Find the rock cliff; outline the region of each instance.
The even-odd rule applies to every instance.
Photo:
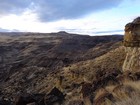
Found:
[[[123,43],[125,47],[126,54],[126,58],[123,65],[123,70],[124,72],[128,71],[132,72],[136,72],[140,71],[140,17],[137,18],[133,20],[135,21],[131,21],[133,22],[127,24],[125,27],[125,32],[124,41]]]

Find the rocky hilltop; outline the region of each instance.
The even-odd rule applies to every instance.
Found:
[[[0,63],[0,98],[1,96],[0,103],[2,105],[65,105],[140,105],[140,82],[139,53],[139,41],[140,43],[139,36],[139,17],[132,22],[126,25],[125,30],[124,42],[123,40],[123,36],[118,35],[106,36],[92,36],[71,34],[64,32],[42,34],[40,33],[12,33],[12,35],[8,35],[11,33],[1,33],[0,38]]]
[[[127,55],[125,60],[124,62],[123,69],[124,73],[125,71],[138,72],[140,71],[140,17],[139,17],[137,18],[133,21],[134,22],[129,23],[125,26],[125,30],[124,43],[125,48]]]

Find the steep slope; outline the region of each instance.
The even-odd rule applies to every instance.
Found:
[[[65,33],[65,35],[61,33],[42,34],[36,33],[38,34],[32,33],[20,33],[16,33],[14,37],[13,32],[11,36],[7,36],[3,33],[0,37],[1,37],[1,42],[0,49],[1,53],[0,57],[1,62],[0,69],[1,73],[0,77],[2,82],[4,73],[8,74],[7,73],[11,74],[17,71],[18,71],[24,67],[36,66],[39,67],[50,68],[52,72],[52,70],[57,69],[70,64],[85,60],[92,59],[105,53],[112,49],[109,47],[106,51],[105,47],[103,48],[102,44],[106,44],[104,46],[111,46],[118,41],[122,39],[122,36],[116,36],[106,37],[108,36],[98,37],[82,36],[71,34]],[[100,53],[96,52],[96,50],[92,53],[91,49],[95,47],[98,46]],[[87,51],[91,52],[91,55],[87,54]],[[100,49],[104,49],[105,50],[100,51]],[[5,79],[8,77],[4,77]],[[21,36],[19,35],[22,34]]]
[[[84,91],[82,90],[84,83],[92,83],[96,84],[95,90],[107,85],[116,84],[115,80],[109,79],[108,80],[109,76],[115,75],[115,77],[121,74],[123,62],[125,58],[124,46],[121,46],[122,36],[84,36],[73,34],[69,34],[65,32],[60,32],[58,33],[50,33],[46,34],[34,33],[18,33],[10,35],[2,33],[1,38],[0,44],[1,50],[1,61],[0,70],[1,72],[0,77],[1,83],[0,81],[1,86],[0,90],[1,92],[1,96],[9,97],[11,99],[18,93],[43,94],[47,94],[54,89],[55,91],[58,89],[64,94],[66,94],[65,99],[64,105],[70,104],[74,100],[83,100],[82,96]],[[53,88],[56,87],[57,89]]]

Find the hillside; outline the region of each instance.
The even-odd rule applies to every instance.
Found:
[[[1,33],[0,36],[0,73],[1,97],[6,97],[6,101],[8,98],[14,102],[13,97],[14,99],[15,95],[32,94],[32,98],[37,96],[34,94],[40,94],[43,98],[45,94],[49,97],[51,91],[56,88],[59,92],[63,93],[66,101],[62,100],[64,105],[82,105],[83,102],[87,102],[89,96],[94,99],[96,103],[98,97],[97,96],[100,90],[104,92],[106,87],[111,87],[111,86],[115,87],[119,85],[122,78],[122,66],[126,55],[124,47],[122,45],[123,36],[119,35],[105,36],[91,36],[83,35],[71,34],[64,32],[59,32],[57,33],[48,33],[44,34],[40,33]],[[52,98],[43,99],[47,103],[51,103],[48,105],[55,105],[50,102],[56,97],[51,95]],[[90,84],[94,85],[90,89]],[[84,91],[86,86],[88,90]],[[93,91],[88,92],[91,89]],[[44,105],[43,103],[38,105]],[[84,105],[90,105],[89,103]],[[20,105],[19,103],[15,105]],[[61,97],[57,97],[58,99]],[[95,105],[101,105],[97,104]]]

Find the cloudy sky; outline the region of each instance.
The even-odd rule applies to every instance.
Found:
[[[29,32],[51,32],[66,31],[72,33],[87,34],[92,35],[123,34],[124,25],[140,15],[140,0],[0,0],[0,31],[3,32],[11,31],[16,32],[14,31]]]

